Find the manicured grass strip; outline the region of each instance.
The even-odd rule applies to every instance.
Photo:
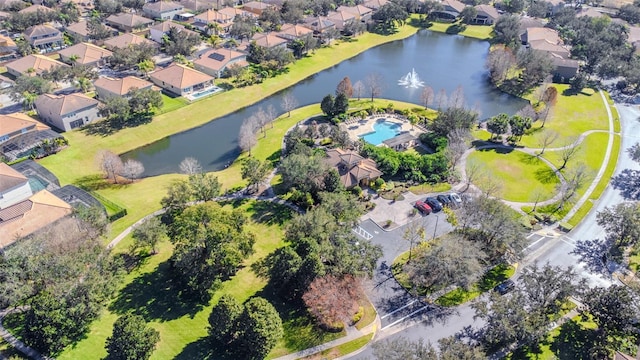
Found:
[[[445,192],[451,190],[451,184],[445,183],[432,184],[424,183],[425,184],[416,185],[409,187],[409,191],[415,194],[419,195],[423,195],[431,193],[436,193]]]
[[[319,353],[302,358],[308,360],[324,360],[335,359],[344,356],[353,352],[361,348],[371,341],[374,335],[373,333],[358,338],[330,349],[325,350]]]
[[[463,36],[483,40],[487,40],[493,38],[493,26],[479,25],[465,25],[465,30],[457,34]],[[446,23],[432,22],[428,29],[435,32],[446,33],[448,28],[459,23]]]
[[[500,264],[488,271],[479,282],[471,286],[469,290],[458,288],[451,291],[438,298],[436,302],[438,305],[450,307],[451,306],[456,306],[474,299],[483,293],[492,289],[512,276],[515,272],[515,267],[507,264]]]
[[[364,298],[360,303],[364,310],[364,314],[360,320],[354,326],[359,330],[360,330],[369,325],[375,320],[377,313],[371,302]]]
[[[500,180],[501,187],[497,192],[497,196],[506,200],[520,202],[533,202],[538,191],[546,195],[540,201],[553,197],[556,185],[559,181],[551,168],[537,157],[509,149],[485,149],[471,153],[467,159],[467,164],[477,163],[492,177]],[[484,184],[480,181],[476,186],[483,188]]]
[[[176,110],[189,104],[187,100],[181,97],[170,97],[165,94],[162,94],[163,106],[158,110],[157,115],[164,114]]]

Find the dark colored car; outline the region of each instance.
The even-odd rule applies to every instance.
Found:
[[[437,196],[437,200],[444,206],[446,206],[448,207],[452,205],[451,202],[451,200],[448,195],[441,194]]]
[[[422,201],[418,200],[414,205],[414,207],[420,211],[422,213],[426,215],[429,215],[432,211],[431,207],[429,205]]]
[[[496,286],[494,290],[503,295],[511,291],[515,288],[515,283],[511,280],[509,279],[500,284]]]
[[[431,207],[431,209],[435,212],[437,212],[442,210],[442,205],[438,200],[437,198],[433,197],[427,197],[424,202]]]

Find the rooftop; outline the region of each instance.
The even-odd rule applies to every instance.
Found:
[[[128,13],[122,13],[116,14],[110,16],[105,20],[108,22],[126,27],[134,28],[144,26],[153,23],[153,20],[149,19],[145,17],[134,14]]]
[[[243,57],[247,56],[245,54],[240,52],[224,48],[219,49],[213,49],[206,52],[201,55],[199,59],[195,60],[194,63],[217,71],[221,69],[227,64],[234,59]]]
[[[89,64],[94,63],[104,58],[111,56],[112,52],[108,50],[104,49],[92,44],[86,43],[80,43],[59,51],[59,54],[64,57],[69,58],[73,56],[77,56],[76,63],[81,64]]]
[[[21,113],[14,113],[10,114],[0,114],[0,136],[10,134],[23,129],[29,128],[35,126],[35,129],[40,130],[50,129],[48,126],[32,118],[25,114]]]
[[[130,33],[125,33],[118,36],[109,39],[104,42],[105,46],[112,49],[121,48],[126,48],[131,45],[135,45],[145,43],[155,47],[159,46],[155,42],[140,36]]]
[[[170,1],[159,1],[155,2],[147,2],[143,7],[143,11],[148,10],[161,13],[163,12],[180,10],[184,9],[184,6],[178,3]]]
[[[29,180],[24,176],[24,175],[10,167],[10,166],[4,163],[0,163],[0,193],[25,183]]]
[[[132,76],[128,76],[123,78],[117,78],[101,77],[94,81],[94,86],[97,88],[101,88],[118,95],[123,96],[129,93],[132,88],[142,89],[147,87],[152,86],[152,83],[142,79]]]
[[[35,101],[36,108],[39,114],[54,114],[63,116],[67,114],[91,107],[97,106],[99,103],[98,101],[85,95],[77,93],[65,95],[44,94],[39,96]]]
[[[210,76],[203,73],[180,64],[175,63],[165,68],[154,72],[150,74],[150,77],[154,78],[167,84],[179,89],[182,89],[209,81],[215,80]]]

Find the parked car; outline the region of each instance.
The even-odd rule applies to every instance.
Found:
[[[442,205],[438,200],[437,198],[433,197],[427,197],[424,202],[428,205],[430,206],[434,213],[442,210]]]
[[[450,207],[451,205],[451,201],[448,195],[441,194],[437,196],[437,200],[444,206]]]
[[[432,211],[431,207],[429,205],[422,201],[418,200],[414,205],[415,208],[425,215],[429,215]]]
[[[512,280],[508,279],[494,288],[494,290],[503,295],[511,291],[515,288],[515,284]]]
[[[453,204],[457,207],[461,206],[462,204],[462,198],[456,193],[452,193],[448,195],[452,203]]]

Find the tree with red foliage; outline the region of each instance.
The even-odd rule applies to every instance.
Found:
[[[316,278],[310,285],[307,291],[302,298],[309,311],[316,319],[323,328],[332,329],[342,328],[342,323],[350,319],[358,310],[358,301],[363,295],[360,280],[350,275],[339,277],[332,275],[325,276]]]

